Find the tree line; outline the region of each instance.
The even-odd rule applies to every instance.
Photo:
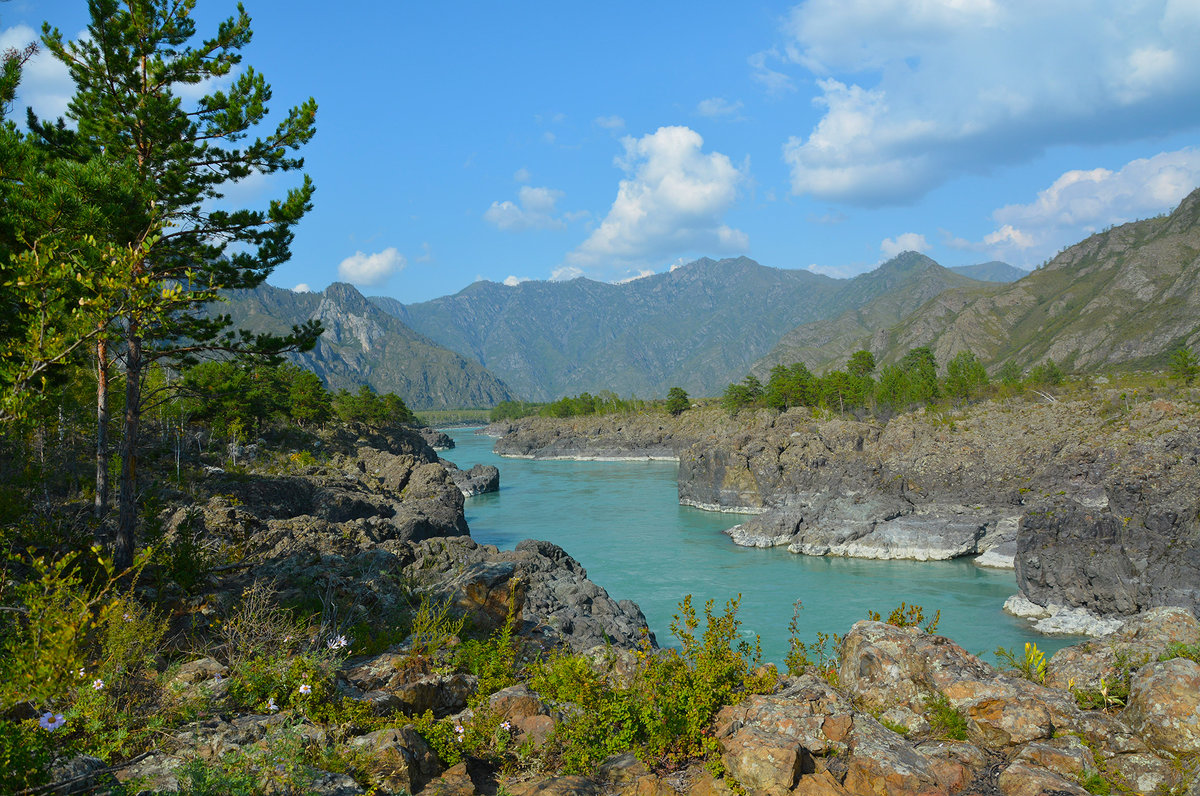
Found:
[[[983,364],[973,352],[961,351],[947,363],[945,375],[939,378],[938,362],[930,347],[911,348],[898,362],[878,368],[874,354],[865,350],[854,352],[842,368],[817,376],[803,363],[774,366],[765,386],[753,373],[727,387],[721,398],[721,405],[732,414],[745,408],[766,407],[781,411],[795,407],[820,407],[841,412],[870,409],[879,414],[888,415],[943,400],[968,401],[982,396],[991,382]],[[996,374],[1004,386],[1036,385],[1049,386],[1061,384],[1066,376],[1057,364],[1050,360],[1037,365],[1027,374],[1013,361],[1006,362]]]

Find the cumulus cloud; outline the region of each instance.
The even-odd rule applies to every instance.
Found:
[[[624,284],[644,278],[649,276],[653,276],[656,272],[651,269],[640,269],[635,273],[614,280],[613,284]]]
[[[1075,3],[1003,3],[996,0],[808,0],[792,9],[783,28],[787,43],[782,51],[762,53],[750,64],[761,81],[770,64],[797,63],[813,75],[819,92],[813,101],[822,116],[809,133],[791,137],[783,148],[795,194],[873,206],[910,201],[959,173],[985,171],[996,164],[1025,162],[1056,144],[1124,141],[1193,128],[1200,118],[1200,15],[1195,2],[1156,0],[1133,4],[1118,0],[1098,0],[1084,8]]]
[[[306,283],[300,283],[291,289],[294,293],[307,293],[311,292],[310,286]]]
[[[530,181],[532,176],[528,169],[522,167],[515,172],[513,176],[514,181],[520,183],[525,183]]]
[[[740,112],[743,106],[742,101],[730,102],[722,97],[714,97],[700,101],[697,106],[696,111],[699,115],[711,118],[732,118],[736,120],[741,118]]]
[[[625,121],[621,116],[615,115],[599,116],[594,120],[596,125],[602,128],[610,130],[619,130],[625,128]]]
[[[389,247],[379,252],[368,254],[359,251],[343,260],[338,267],[339,278],[361,287],[376,287],[385,283],[395,274],[403,270],[407,263],[405,258],[393,247]]]
[[[503,284],[507,286],[514,287],[525,281],[530,281],[528,277],[519,277],[514,275],[510,275],[503,280]]]
[[[556,217],[556,204],[565,194],[561,191],[549,188],[524,185],[519,189],[517,202],[507,201],[493,203],[484,214],[484,218],[501,230],[514,231],[533,229],[552,229],[565,227],[566,223],[562,218]]]
[[[887,259],[894,257],[905,251],[926,252],[930,247],[924,235],[910,232],[899,235],[895,238],[885,238],[879,246]]]
[[[1150,158],[1135,159],[1116,171],[1100,168],[1065,172],[1028,204],[1014,204],[999,208],[991,214],[998,227],[983,239],[983,244],[999,256],[1010,256],[1020,264],[1032,265],[1045,259],[1061,248],[1105,227],[1155,215],[1173,209],[1183,198],[1200,184],[1200,149],[1189,147],[1177,151],[1160,153]]]
[[[636,139],[627,135],[622,141],[625,152],[614,160],[625,174],[618,187],[617,196],[606,217],[584,242],[567,256],[570,264],[581,267],[629,268],[642,266],[690,251],[729,253],[743,251],[749,246],[746,234],[725,224],[721,219],[732,206],[745,175],[723,153],[703,153],[703,137],[686,126],[661,127],[655,132]]]
[[[584,272],[580,267],[567,265],[569,266],[562,266],[552,271],[550,278],[551,281],[568,281],[583,276]]]
[[[795,90],[795,86],[790,76],[775,69],[770,65],[785,59],[777,50],[772,49],[753,54],[747,60],[752,70],[752,77],[763,86],[770,95],[780,95]]]

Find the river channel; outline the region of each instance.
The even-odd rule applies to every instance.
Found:
[[[501,474],[500,492],[466,499],[466,518],[475,541],[508,550],[527,537],[555,542],[584,565],[590,578],[606,589],[614,599],[632,599],[642,608],[661,646],[673,644],[669,626],[683,596],[691,594],[698,607],[711,598],[719,610],[726,600],[742,595],[739,613],[744,633],[760,635],[765,660],[780,662],[786,653],[794,603],[799,599],[798,638],[812,642],[818,632],[842,634],[873,610],[885,615],[902,602],[923,606],[927,615],[940,608],[939,634],[948,636],[969,651],[990,658],[998,646],[1022,652],[1026,641],[1035,641],[1047,654],[1079,639],[1043,636],[1025,622],[1001,611],[1004,600],[1016,591],[1013,571],[978,568],[968,559],[940,562],[880,561],[795,555],[783,548],[754,549],[735,546],[721,531],[738,523],[744,515],[707,512],[677,504],[676,463],[659,461],[607,462],[546,461],[502,458],[492,453],[493,438],[475,434],[473,429],[448,429],[457,447],[440,455],[465,469],[477,463],[497,465]]]

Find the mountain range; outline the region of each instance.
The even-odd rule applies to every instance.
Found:
[[[773,365],[802,361],[817,372],[842,365],[854,350],[870,349],[882,363],[896,360],[912,347],[929,344],[942,364],[962,350],[971,349],[993,371],[1009,359],[1024,367],[1051,358],[1069,370],[1161,365],[1174,347],[1200,343],[1200,189],[1169,215],[1133,222],[1092,235],[1029,274],[999,261],[948,269],[922,254],[906,252],[852,279],[836,279],[806,271],[769,268],[744,257],[721,260],[704,259],[661,273],[617,285],[582,279],[506,285],[481,280],[450,296],[407,305],[388,297],[365,298],[350,285],[335,283],[322,293],[299,293],[267,287],[237,293],[224,307],[238,325],[260,331],[282,331],[313,317],[327,329],[313,352],[294,357],[336,388],[368,383],[378,391],[395,391],[416,408],[487,406],[512,397],[543,401],[587,391],[658,398],[677,385],[697,396],[715,395],[750,371],[764,377]]]
[[[392,392],[402,397],[413,409],[487,407],[515,397],[506,385],[477,363],[434,343],[371,304],[351,285],[335,282],[322,293],[296,292],[266,285],[250,290],[232,292],[216,309],[230,314],[236,327],[280,334],[288,332],[292,326],[313,318],[321,321],[324,331],[312,352],[287,355],[292,361],[317,373],[330,389],[356,389],[365,383],[379,393]]]

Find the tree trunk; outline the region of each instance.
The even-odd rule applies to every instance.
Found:
[[[97,343],[97,415],[95,497],[94,516],[100,518],[107,512],[109,492],[109,463],[110,453],[108,440],[109,410],[109,365],[107,347],[107,343],[101,336]]]
[[[130,319],[126,335],[127,341],[126,364],[126,402],[120,451],[121,466],[118,525],[114,542],[114,562],[119,572],[132,566],[138,511],[136,489],[136,453],[139,435],[141,378],[143,366],[142,355],[142,341],[137,321]]]

